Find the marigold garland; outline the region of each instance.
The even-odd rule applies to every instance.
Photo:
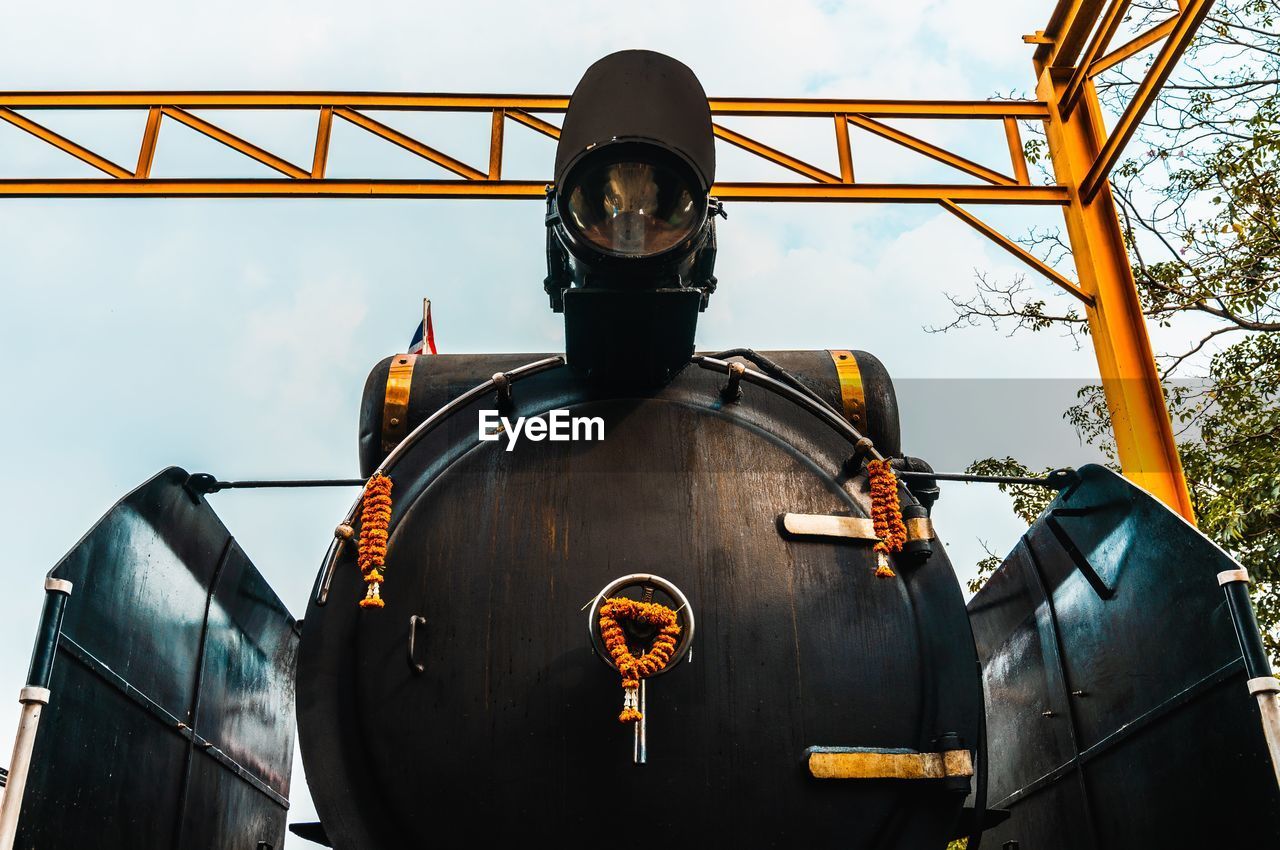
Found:
[[[384,604],[379,587],[384,581],[383,570],[387,551],[388,531],[392,507],[391,493],[392,479],[376,472],[366,483],[363,497],[360,524],[358,552],[358,563],[363,579],[367,586],[366,595],[358,604],[363,608],[383,608]]]
[[[895,577],[891,566],[890,555],[901,551],[907,539],[907,531],[903,521],[899,497],[898,480],[888,460],[871,460],[866,464],[869,474],[873,524],[876,535],[880,538],[874,547],[877,557],[876,577]]]
[[[620,597],[607,598],[600,607],[598,621],[602,639],[621,675],[624,692],[624,705],[618,719],[623,723],[633,723],[642,719],[638,698],[639,680],[653,675],[664,669],[674,654],[681,629],[677,622],[678,612],[663,605]],[[659,627],[659,632],[649,650],[638,658],[632,654],[619,620],[629,620],[646,623]]]

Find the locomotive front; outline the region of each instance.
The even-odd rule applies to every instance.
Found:
[[[958,582],[928,520],[932,491],[898,486],[892,470],[914,462],[901,457],[893,384],[876,358],[854,350],[694,354],[694,330],[715,286],[714,138],[705,94],[690,69],[660,54],[627,50],[589,68],[570,102],[556,157],[556,188],[548,194],[548,296],[566,325],[566,355],[397,355],[375,366],[365,389],[360,431],[361,469],[385,490],[365,493],[330,548],[305,619],[298,666],[298,728],[309,783],[330,844],[350,850],[544,838],[567,846],[659,840],[687,845],[939,848],[961,833],[982,729],[982,695],[974,645]]]

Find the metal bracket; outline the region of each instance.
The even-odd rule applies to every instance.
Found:
[[[880,540],[874,529],[874,522],[869,518],[841,516],[786,513],[781,516],[782,530],[791,535],[806,537],[821,537],[875,541]]]
[[[1247,685],[1250,695],[1256,695],[1262,693],[1280,693],[1280,680],[1272,676],[1264,676],[1260,677],[1252,678],[1247,681]]]
[[[904,749],[892,749],[813,746],[806,749],[806,761],[811,775],[818,779],[865,780],[880,779],[935,780],[972,777],[974,773],[971,751],[964,749],[927,753]]]
[[[73,583],[69,580],[47,577],[44,583],[44,589],[48,592],[62,593],[68,596],[72,594],[73,587]]]
[[[829,350],[828,353],[832,360],[837,376],[841,397],[842,413],[851,423],[860,428],[866,426],[866,398],[860,368],[852,350]]]
[[[382,421],[382,451],[389,451],[402,441],[408,433],[408,414],[414,366],[418,355],[412,354],[402,354],[396,356],[391,362],[386,380]]]
[[[743,364],[734,362],[729,364],[728,379],[726,384],[721,390],[720,395],[725,401],[730,403],[738,401],[742,396],[741,383],[742,377],[746,370],[746,368]]]
[[[910,517],[906,518],[904,523],[906,528],[908,541],[917,540],[933,540],[937,538],[931,518],[927,517]]]
[[[500,409],[509,409],[512,403],[512,383],[510,377],[505,373],[495,373],[492,377],[492,381],[496,389],[497,399],[497,403]]]
[[[786,513],[781,516],[781,527],[785,533],[800,537],[816,537],[876,541],[880,539],[875,532],[873,520],[869,518],[830,515]],[[908,540],[934,540],[936,536],[931,519],[927,517],[910,518],[905,521]]]
[[[48,705],[51,697],[51,692],[48,688],[32,686],[27,686],[21,689],[18,702],[25,705],[32,704]]]
[[[1111,599],[1115,593],[1115,588],[1110,586],[1077,545],[1074,540],[1058,520],[1058,516],[1071,516],[1086,515],[1094,511],[1094,508],[1084,509],[1082,513],[1078,513],[1078,509],[1056,508],[1049,511],[1045,517],[1045,523],[1054,538],[1098,596],[1104,600]]]

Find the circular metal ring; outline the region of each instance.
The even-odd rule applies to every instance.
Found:
[[[589,634],[595,654],[606,664],[615,670],[617,668],[600,635],[598,617],[598,610],[602,602],[624,588],[636,586],[651,585],[667,594],[677,603],[677,609],[681,622],[680,640],[670,661],[653,676],[661,675],[674,669],[691,649],[695,630],[695,619],[693,609],[684,593],[671,582],[657,575],[637,573],[621,577],[609,583],[596,596],[589,607],[587,623]]]

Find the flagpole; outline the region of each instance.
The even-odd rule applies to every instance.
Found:
[[[437,351],[435,342],[431,316],[431,304],[430,299],[424,297],[423,304],[423,320],[422,324],[423,336],[422,354],[431,353],[433,356]]]

